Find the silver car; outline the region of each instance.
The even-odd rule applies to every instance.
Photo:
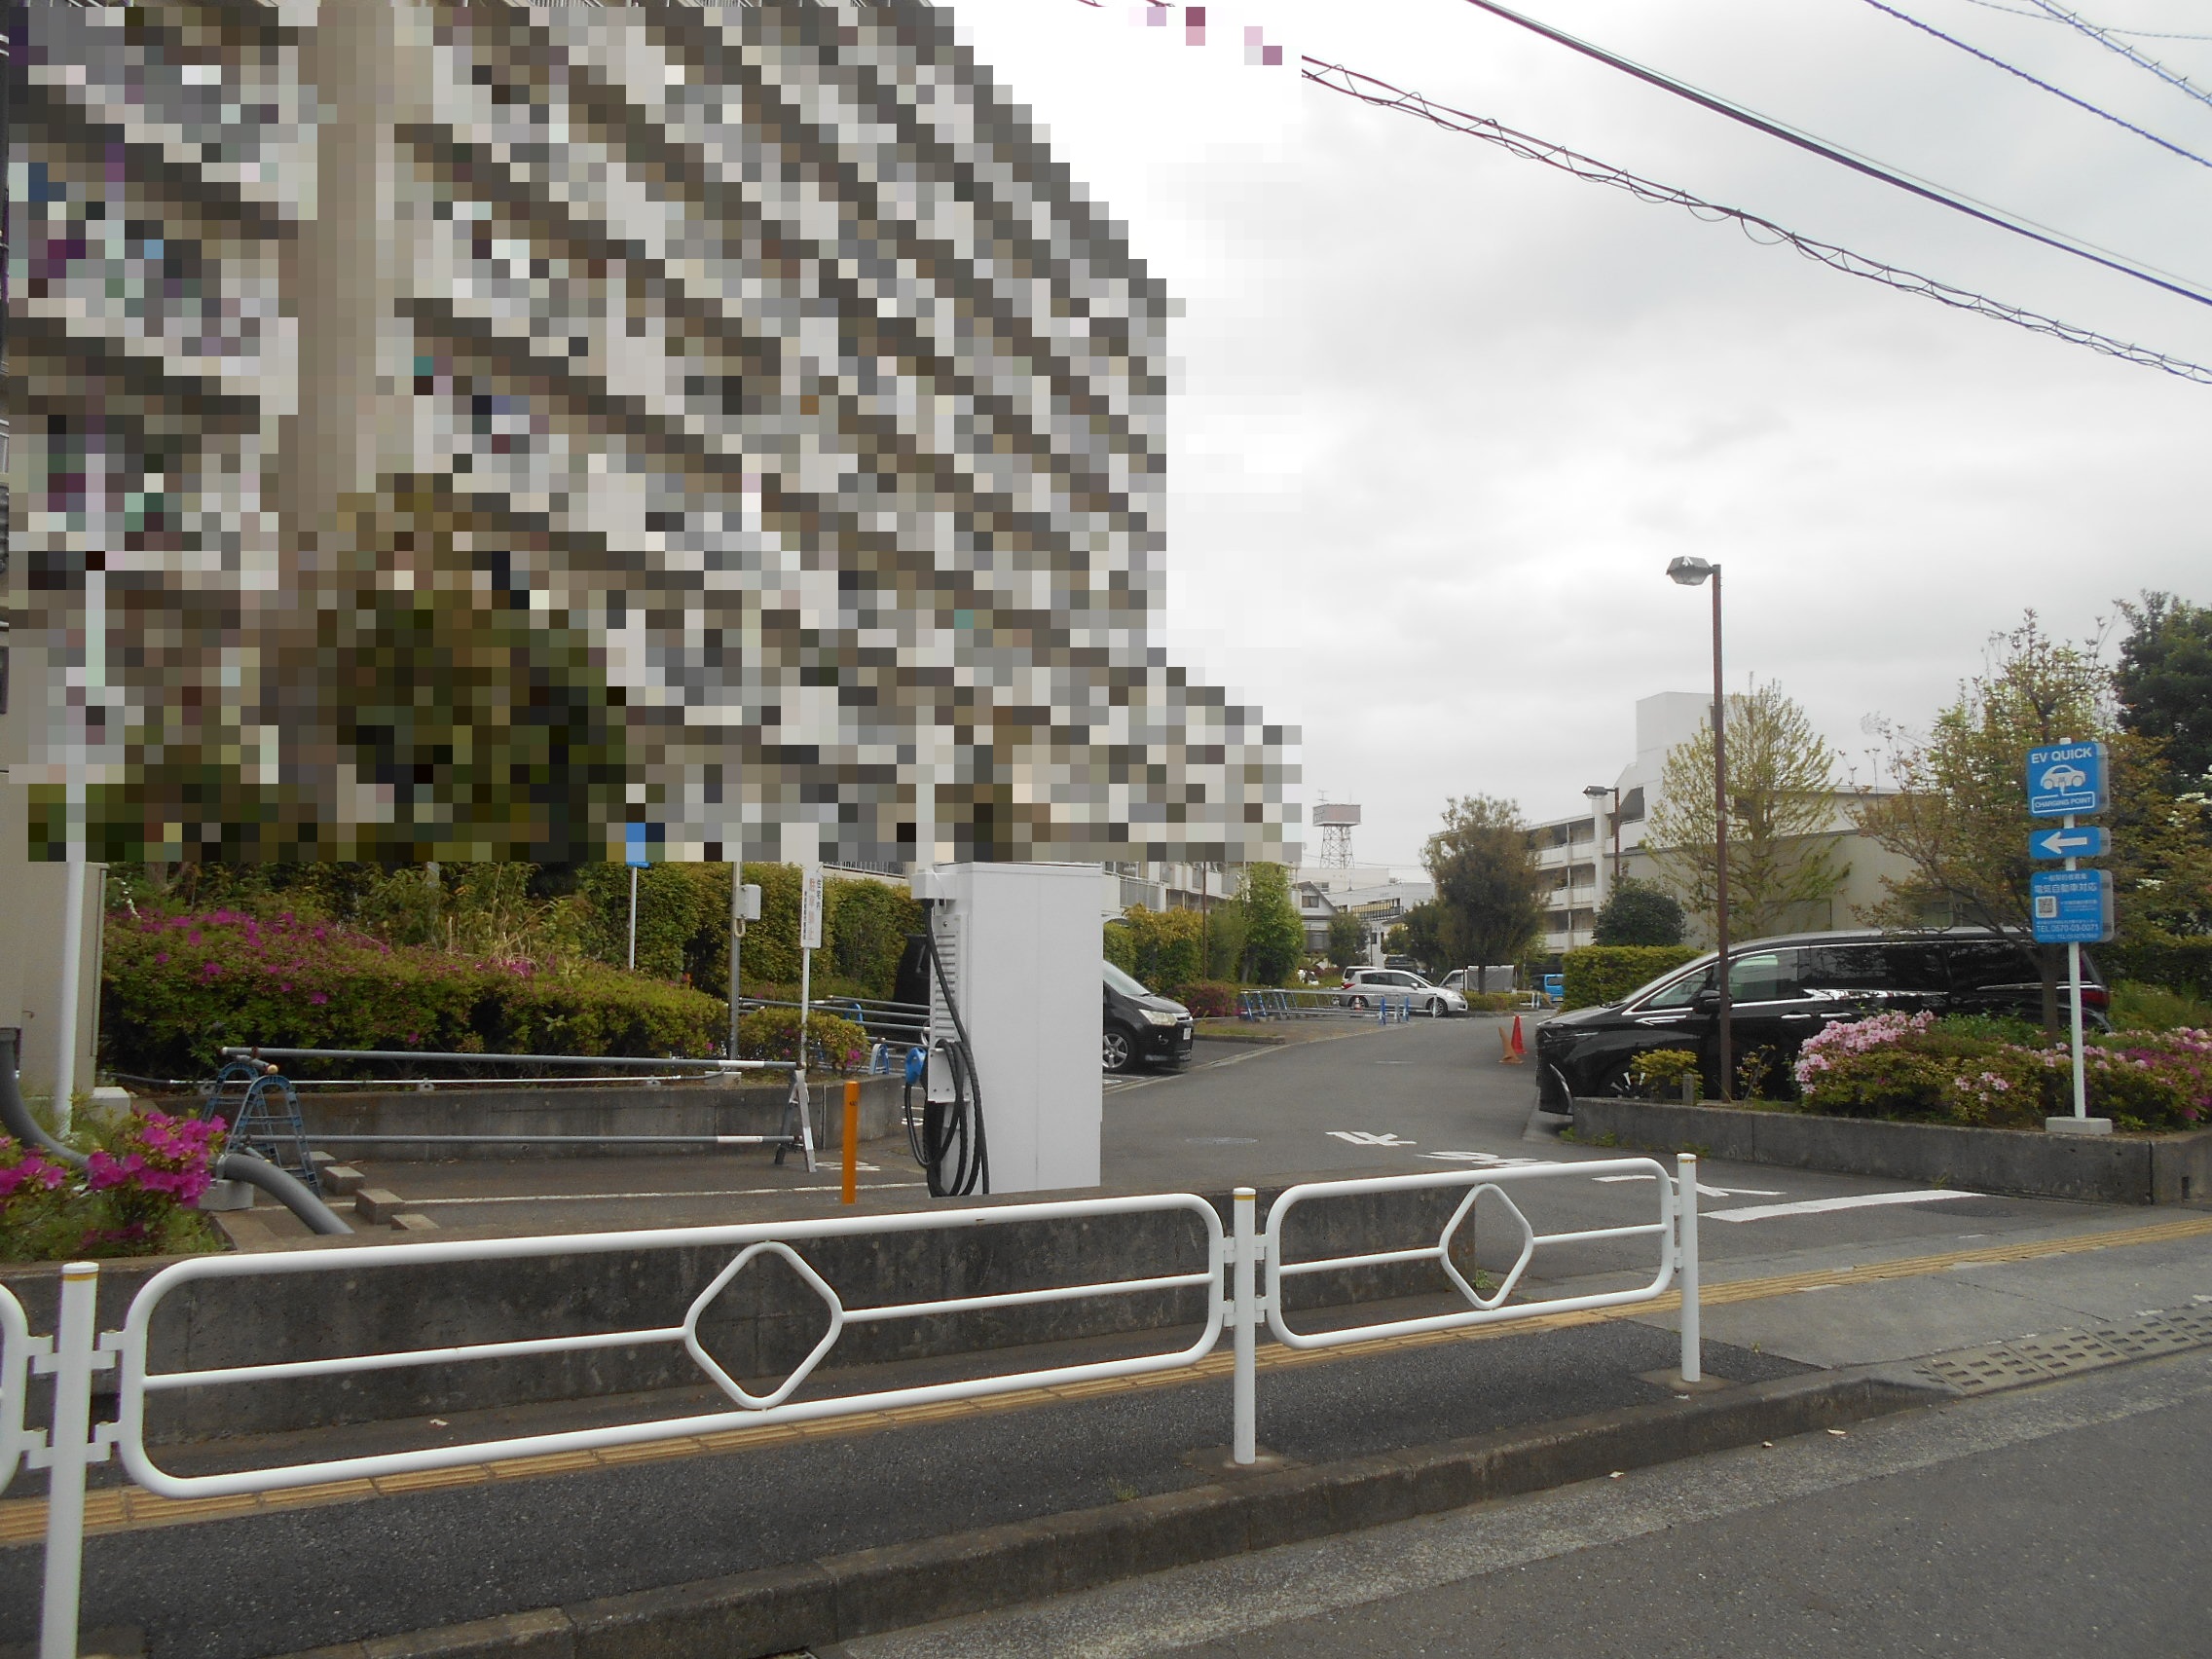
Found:
[[[1353,993],[1347,1000],[1351,1008],[1363,1010],[1375,1004],[1363,992],[1375,992],[1377,1000],[1406,1000],[1414,1008],[1435,1018],[1466,1014],[1469,1008],[1465,998],[1457,991],[1435,985],[1417,973],[1406,969],[1382,968],[1355,968],[1346,973],[1342,989]]]

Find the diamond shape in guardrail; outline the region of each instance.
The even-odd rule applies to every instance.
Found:
[[[1498,1186],[1486,1184],[1473,1188],[1450,1217],[1440,1236],[1440,1265],[1445,1272],[1474,1306],[1487,1311],[1504,1305],[1532,1258],[1535,1239],[1533,1228],[1518,1205]],[[1501,1205],[1522,1233],[1522,1242],[1518,1257],[1492,1296],[1485,1298],[1460,1272],[1453,1260],[1452,1245],[1455,1235],[1464,1225],[1480,1221],[1479,1207],[1486,1197],[1493,1200],[1493,1208]],[[1475,1229],[1469,1225],[1470,1244],[1476,1235]]]
[[[845,1310],[834,1290],[790,1246],[771,1240],[749,1244],[704,1288],[688,1309],[682,1327],[684,1347],[726,1394],[748,1408],[766,1409],[781,1404],[796,1390],[837,1342],[845,1320]],[[772,1393],[758,1396],[749,1391],[710,1355],[699,1339],[698,1327],[702,1314],[757,1255],[779,1256],[825,1302],[830,1313],[829,1327],[819,1342]]]

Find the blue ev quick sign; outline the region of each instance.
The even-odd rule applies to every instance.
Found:
[[[2072,742],[2032,748],[2027,753],[2026,782],[2029,815],[2039,817],[2101,814],[2109,808],[2107,752],[2101,742]]]
[[[2034,940],[2040,943],[2099,943],[2109,941],[2114,934],[2113,891],[2110,871],[2100,870],[2035,870],[2030,881]]]

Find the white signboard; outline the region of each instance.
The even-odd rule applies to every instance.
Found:
[[[802,949],[821,949],[823,940],[824,879],[820,866],[808,865],[803,868],[799,923],[799,943]]]

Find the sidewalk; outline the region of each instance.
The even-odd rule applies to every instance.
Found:
[[[1705,1288],[1706,1369],[1731,1385],[1688,1399],[1658,1383],[1677,1357],[1670,1308],[1550,1316],[1510,1331],[1429,1335],[1317,1354],[1261,1347],[1260,1437],[1276,1459],[1248,1475],[1224,1468],[1229,1423],[1226,1348],[1197,1374],[1094,1384],[564,1458],[186,1505],[117,1488],[92,1494],[86,1626],[137,1625],[158,1657],[282,1654],[335,1642],[348,1659],[483,1653],[778,1652],[1553,1484],[2211,1342],[2212,1214],[2083,1208],[1995,1241],[1963,1230],[1939,1250],[1816,1248],[1734,1258]],[[15,1498],[0,1509],[0,1641],[28,1638],[44,1503]],[[312,1456],[567,1425],[543,1414],[484,1414],[482,1420],[383,1425],[351,1447],[318,1435]],[[303,1448],[238,1442],[193,1449],[193,1469],[309,1455]],[[1030,1350],[994,1356],[994,1369],[1026,1369],[1063,1356]],[[290,1593],[255,1589],[281,1563]],[[659,1401],[669,1411],[699,1410],[703,1397]]]

